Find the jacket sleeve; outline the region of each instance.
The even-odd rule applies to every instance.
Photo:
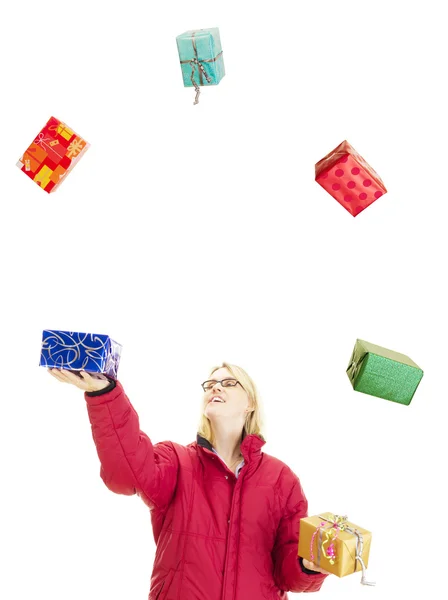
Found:
[[[282,591],[301,592],[312,592],[319,591],[326,576],[317,572],[312,572],[304,567],[298,556],[299,527],[300,519],[307,516],[307,501],[297,477],[287,500],[283,515],[278,528],[273,552],[274,568],[274,578],[277,585]]]
[[[118,494],[131,495],[137,493],[150,508],[164,509],[170,502],[176,486],[179,465],[177,456],[172,443],[166,442],[153,445],[147,435],[139,429],[139,417],[117,380],[113,389],[106,388],[105,393],[97,395],[85,394],[85,398],[94,441],[101,464],[100,475],[108,489]]]

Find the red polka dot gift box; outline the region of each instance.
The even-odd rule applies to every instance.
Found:
[[[383,182],[379,176],[372,168],[356,151],[348,142],[344,141],[315,165],[315,180],[352,215],[356,216],[376,200],[387,192]]]
[[[55,191],[59,185],[89,147],[88,143],[61,121],[52,116],[45,126],[36,137],[16,165],[48,193]]]

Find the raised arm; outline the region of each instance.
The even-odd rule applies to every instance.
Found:
[[[154,445],[146,434],[140,430],[138,416],[119,382],[105,380],[101,385],[91,375],[82,373],[82,378],[68,371],[58,371],[55,375],[59,380],[71,383],[84,390],[93,437],[101,464],[100,475],[108,489],[118,494],[131,495],[138,493],[149,507],[163,510],[170,502],[176,488],[178,468],[178,460],[172,444],[165,442]]]

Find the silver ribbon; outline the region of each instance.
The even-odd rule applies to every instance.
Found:
[[[195,88],[196,94],[194,104],[195,105],[199,103],[200,88],[196,82],[194,78],[195,72],[195,68],[198,69],[200,81],[204,75],[208,83],[211,83],[211,79],[207,74],[201,62],[196,58],[195,58],[190,61],[190,63],[192,70],[190,78],[192,83]]]

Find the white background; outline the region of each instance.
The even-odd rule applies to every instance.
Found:
[[[124,345],[119,377],[140,416],[141,427],[155,442],[168,439],[187,444],[195,439],[201,399],[200,385],[211,367],[224,359],[243,366],[256,381],[265,403],[267,451],[288,463],[300,477],[309,501],[309,512],[334,511],[373,531],[369,578],[377,581],[376,588],[361,588],[359,575],[327,578],[319,599],[443,598],[444,583],[440,562],[445,553],[447,380],[446,332],[446,146],[447,142],[446,31],[441,2],[286,2],[136,1],[116,2],[24,0],[1,7],[0,25],[2,108],[0,116],[2,337],[1,450],[1,599],[147,599],[154,550],[149,511],[139,498],[114,495],[102,483],[82,392],[53,380],[38,364],[42,329],[47,328],[106,333]],[[409,407],[354,392],[345,372],[356,337],[408,354],[426,373]],[[354,219],[314,181],[314,164],[346,138],[382,177],[389,192]],[[63,120],[93,145],[57,191],[49,196],[14,166],[51,114]],[[175,36],[191,28],[220,27],[227,74],[218,87],[203,88],[199,106],[193,106],[194,90],[183,88]]]

